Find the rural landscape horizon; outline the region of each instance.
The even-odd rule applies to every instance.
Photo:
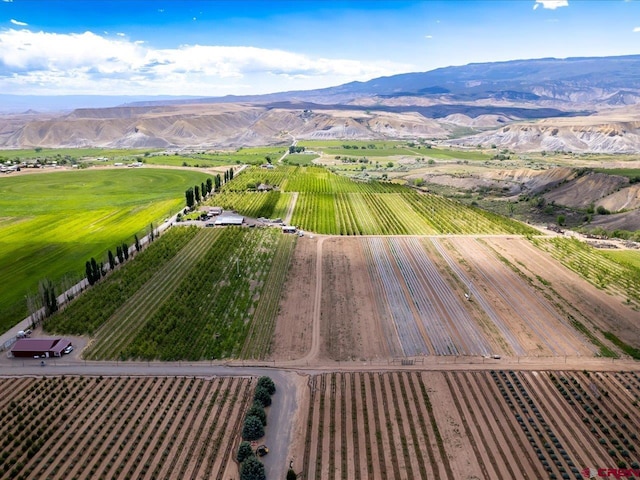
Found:
[[[96,0],[0,0],[0,354],[1,479],[135,478],[144,479],[542,479],[640,478],[640,20],[640,2],[622,0],[412,1]]]

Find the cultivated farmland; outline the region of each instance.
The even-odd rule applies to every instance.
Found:
[[[234,356],[263,357],[268,353],[283,279],[297,237],[283,237],[279,231],[272,229],[253,231],[241,228],[205,229],[176,227],[158,240],[140,255],[141,262],[130,262],[97,285],[93,290],[47,321],[45,327],[52,332],[83,334],[95,336],[84,354],[88,359],[124,359],[201,360]],[[255,312],[259,318],[259,326],[251,324]]]
[[[439,355],[482,356],[496,354],[508,356],[617,356],[628,352],[604,333],[611,330],[633,346],[638,342],[637,316],[633,310],[621,304],[611,309],[598,289],[587,284],[581,285],[582,280],[522,238],[506,236],[480,238],[456,237],[444,238],[380,237],[348,238],[344,237],[304,238],[299,240],[288,281],[285,286],[272,354],[273,359],[291,359],[295,351],[300,359],[309,351],[308,334],[314,321],[320,324],[321,344],[317,353],[321,358],[344,361],[348,360]],[[516,269],[528,257],[532,257],[552,283],[535,273]],[[317,281],[321,282],[319,316],[315,321],[312,300],[317,288]],[[572,293],[570,285],[578,285],[580,289]],[[514,256],[510,264],[503,255]],[[530,256],[527,247],[538,255]]]
[[[499,479],[583,478],[580,472],[585,468],[606,465],[638,467],[640,376],[636,373],[587,373],[490,371],[486,372],[429,372],[407,371],[382,373],[368,372],[335,373],[310,376],[306,403],[302,411],[301,432],[292,449],[292,456],[299,460],[302,475],[307,479],[424,478],[458,479],[465,478]]]
[[[139,233],[141,238],[145,229],[151,222],[158,222],[176,212],[184,203],[184,191],[186,187],[200,183],[208,177],[205,173],[177,170],[145,169],[128,169],[124,170],[90,170],[58,172],[0,177],[0,236],[2,247],[0,251],[0,284],[13,287],[0,289],[0,328],[4,331],[27,315],[25,294],[37,292],[39,280],[46,278],[56,282],[66,275],[77,281],[84,272],[85,261],[93,256],[100,262],[108,249],[126,242],[133,245],[133,235]]]
[[[3,392],[0,409],[1,422],[0,433],[4,443],[0,457],[0,477],[5,478],[44,478],[59,479],[82,478],[114,478],[175,479],[226,478],[238,472],[233,459],[243,416],[253,397],[254,385],[251,378],[221,378],[211,379],[175,377],[63,377],[50,378],[0,378],[0,388]]]

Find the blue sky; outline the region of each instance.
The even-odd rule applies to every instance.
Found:
[[[400,73],[428,70],[453,65],[527,58],[624,55],[640,53],[640,0],[615,0],[381,1],[206,1],[0,0],[0,93],[42,95],[94,94],[107,95],[190,95],[207,96],[254,94],[325,87]]]

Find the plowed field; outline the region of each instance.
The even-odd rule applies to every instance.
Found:
[[[632,325],[638,313],[622,305],[606,309],[601,293],[544,253],[537,250],[525,239],[513,237],[490,237],[477,239],[468,237],[364,237],[360,238],[327,237],[299,240],[280,308],[272,359],[278,360],[307,359],[351,360],[439,355],[468,356],[594,356],[600,353],[600,346],[574,326],[577,317],[583,325]],[[518,253],[532,250],[536,252],[537,266],[531,271],[512,267],[525,261]],[[317,353],[312,351],[310,337],[314,322],[319,322],[319,347]],[[555,289],[538,272],[543,269],[545,278],[564,278],[562,285]],[[573,294],[569,296],[571,281],[580,287],[581,301]],[[316,293],[322,297],[317,312],[313,309]]]

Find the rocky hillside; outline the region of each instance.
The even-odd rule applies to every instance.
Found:
[[[31,114],[0,117],[0,147],[18,148],[99,146],[104,147],[218,147],[282,143],[294,138],[360,139],[397,138],[449,139],[453,144],[496,146],[517,151],[561,151],[617,153],[638,151],[640,147],[640,115],[636,106],[640,100],[640,55],[617,57],[523,60],[442,68],[428,72],[410,73],[304,92],[286,92],[260,96],[214,98],[148,99],[113,108],[83,108],[55,116]],[[99,98],[95,104],[104,104],[104,97]]]
[[[531,123],[515,123],[496,129],[448,142],[452,144],[485,145],[495,145],[499,148],[505,148],[522,152],[543,151],[562,151],[608,153],[632,153],[637,152],[640,145],[640,121],[615,121],[615,114],[608,112],[606,116],[575,117],[570,119],[547,119]]]

